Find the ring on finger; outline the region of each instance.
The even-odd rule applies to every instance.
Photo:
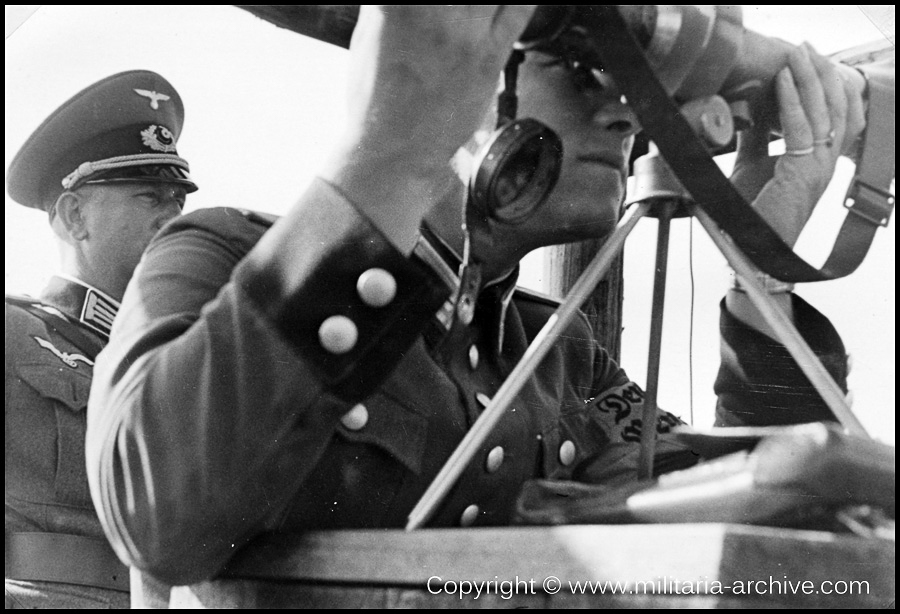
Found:
[[[785,150],[785,155],[792,156],[804,156],[813,153],[815,146],[811,146],[802,149],[790,150]]]
[[[824,139],[816,139],[812,142],[814,146],[819,145],[824,145],[829,148],[833,147],[834,139],[836,134],[833,128]]]

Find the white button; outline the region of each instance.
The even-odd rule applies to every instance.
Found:
[[[354,431],[360,430],[366,426],[369,416],[367,408],[362,403],[356,405],[348,412],[341,417],[341,423],[348,429]]]
[[[576,451],[575,444],[570,440],[566,440],[561,444],[559,452],[559,461],[565,466],[570,466],[575,459]]]
[[[357,292],[361,299],[366,305],[377,308],[386,306],[396,297],[397,284],[392,274],[385,270],[380,268],[370,268],[359,276],[357,283]]]
[[[476,393],[476,399],[482,407],[486,407],[491,403],[491,398],[487,395],[483,393]]]
[[[469,349],[468,355],[469,359],[469,363],[472,370],[477,369],[479,362],[479,352],[477,346],[473,344]]]
[[[504,459],[505,452],[502,446],[497,446],[488,453],[486,463],[486,469],[488,473],[496,472],[500,467]]]
[[[460,519],[460,526],[465,527],[471,526],[477,518],[480,511],[478,506],[473,504],[467,507],[463,512]]]
[[[324,349],[333,354],[343,354],[351,350],[356,344],[358,337],[358,333],[356,325],[348,317],[342,316],[333,316],[326,319],[321,325],[318,332],[320,342]]]

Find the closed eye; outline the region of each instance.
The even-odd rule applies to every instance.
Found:
[[[159,201],[159,197],[155,192],[151,191],[144,191],[132,195],[134,198],[138,198],[147,203],[151,205],[156,205]]]
[[[186,202],[186,193],[182,190],[176,190],[161,194],[157,191],[153,190],[148,190],[132,194],[133,198],[139,199],[151,207],[157,207],[167,205],[173,201],[178,205],[179,209],[183,209]]]

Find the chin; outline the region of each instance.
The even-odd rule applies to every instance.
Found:
[[[584,224],[568,233],[567,242],[604,239],[612,233],[615,228],[617,219],[605,219],[603,220],[595,220]]]
[[[549,222],[542,225],[531,235],[536,239],[537,247],[563,244],[591,240],[605,239],[614,229],[617,220],[612,218],[597,219],[595,215],[593,218],[584,220],[570,219],[558,223]]]
[[[564,205],[557,207],[552,218],[547,220],[543,226],[549,235],[554,237],[555,242],[570,242],[603,238],[609,235],[614,229],[620,217],[620,209],[619,200],[605,200],[601,203],[596,200],[592,203],[582,198],[577,207]]]

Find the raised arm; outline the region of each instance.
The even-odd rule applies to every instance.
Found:
[[[353,38],[349,128],[306,193],[271,229],[256,216],[229,209],[199,211],[166,228],[154,241],[125,297],[109,351],[98,361],[89,415],[88,460],[92,494],[105,529],[121,559],[167,582],[185,584],[213,577],[241,545],[261,531],[277,527],[298,489],[320,459],[343,415],[387,376],[449,294],[449,289],[411,256],[422,216],[445,196],[450,158],[472,133],[491,101],[502,65],[532,11],[528,6],[364,6]]]

